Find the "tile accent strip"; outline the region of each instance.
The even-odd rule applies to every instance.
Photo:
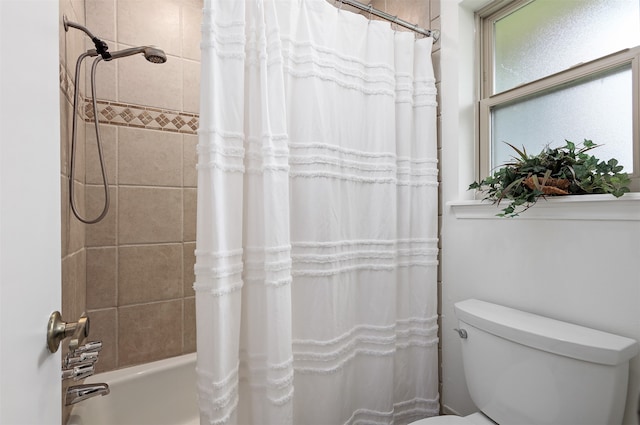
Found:
[[[111,101],[105,100],[96,100],[99,123],[114,125],[173,132],[192,134],[196,134],[199,122],[199,115],[195,113],[190,113]],[[73,80],[61,63],[60,68],[60,87],[69,102],[73,102],[74,89]],[[79,112],[82,118],[87,122],[94,122],[95,117],[93,113],[92,100],[84,97],[81,92],[80,101],[84,106]]]
[[[102,100],[97,100],[98,118],[100,123],[115,125],[183,133],[196,134],[198,127],[198,114],[188,113],[122,103]],[[91,99],[85,99],[85,104],[84,113],[85,121],[90,122],[94,122],[93,109]]]

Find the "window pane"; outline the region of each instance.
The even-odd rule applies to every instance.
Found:
[[[558,147],[564,145],[564,139],[579,143],[588,138],[601,146],[590,152],[602,161],[616,157],[627,173],[632,173],[632,78],[631,65],[621,68],[587,79],[580,80],[568,86],[505,105],[493,108],[491,112],[492,125],[491,144],[491,169],[508,162],[514,153],[512,149],[502,142],[507,142],[517,147],[524,146],[529,154],[537,154],[547,145]]]
[[[494,67],[494,94],[549,75],[614,52],[640,44],[640,2],[636,0],[536,0],[495,22],[494,29],[495,48]]]

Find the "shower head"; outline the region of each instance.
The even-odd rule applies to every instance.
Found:
[[[142,53],[149,62],[161,64],[167,61],[166,55],[163,50],[155,47],[149,46],[142,46],[138,47],[130,48],[110,53],[110,58],[106,59],[107,61],[133,55],[135,54]]]
[[[153,47],[147,47],[143,52],[145,57],[149,62],[161,64],[162,63],[166,63],[167,59],[166,55],[163,50]]]

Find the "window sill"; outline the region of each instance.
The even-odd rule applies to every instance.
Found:
[[[620,198],[616,198],[611,195],[576,195],[543,199],[539,200],[533,207],[520,215],[515,219],[554,220],[594,220],[617,221],[640,221],[640,192],[626,194]],[[471,201],[463,201],[447,202],[447,207],[451,209],[457,219],[506,219],[495,215],[501,211],[500,207],[488,201],[473,200]]]

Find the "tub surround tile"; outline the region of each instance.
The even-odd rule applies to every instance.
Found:
[[[107,39],[112,40],[116,40],[116,22],[115,18],[116,10],[116,0],[91,0],[85,2],[86,16],[86,23],[91,32],[99,38],[103,40]]]
[[[201,12],[203,5],[203,0],[174,0],[175,2],[187,7],[196,8],[198,8]]]
[[[430,4],[430,11],[431,19],[433,19],[440,16],[440,1],[442,0],[429,0]]]
[[[121,58],[121,59],[110,61],[100,61],[96,67],[95,84],[96,99],[117,99],[117,91],[118,71],[120,62],[124,60],[129,60],[129,58]],[[81,87],[81,92],[86,98],[85,102],[90,103],[93,97],[91,86],[91,71],[93,60],[90,58],[85,60],[83,79],[83,85]],[[110,53],[121,49],[112,39],[101,39],[108,44]],[[96,48],[94,44],[87,36],[85,43],[85,49],[87,50]]]
[[[61,62],[59,68],[59,79],[60,87],[63,97],[68,101],[70,106],[72,106],[74,97],[74,87],[73,76],[72,72],[65,68],[65,64]],[[67,118],[71,117],[71,113],[67,113],[66,116]],[[71,122],[69,121],[68,129],[72,128],[71,127]],[[80,98],[83,99],[81,90],[80,94]],[[61,114],[64,114],[63,110],[61,110]],[[65,135],[66,138],[66,132]]]
[[[174,2],[151,0],[137,0],[135,1],[117,1],[117,42],[135,46],[154,45],[163,49],[167,54],[181,56],[180,6]]]
[[[188,59],[200,61],[201,57],[200,44],[201,37],[202,9],[202,2],[197,0],[198,5],[183,5],[182,10],[182,57]]]
[[[434,72],[434,76],[436,81],[441,81],[440,65],[441,61],[441,52],[442,51],[438,50],[432,53],[432,59]]]
[[[182,138],[181,134],[122,127],[119,132],[118,161],[118,184],[157,186],[167,186],[182,187]]]
[[[86,285],[86,249],[83,249],[75,255],[76,261],[74,262],[76,279],[75,300],[75,313],[71,316],[75,319],[67,319],[70,320],[74,320],[80,317],[80,315],[86,311],[86,296],[87,292]]]
[[[142,55],[136,55],[129,58],[119,60],[118,67],[118,102],[142,105],[152,105],[156,107],[180,111],[182,110],[183,84],[183,73],[181,59],[169,55],[167,62],[160,64],[149,63]],[[163,48],[162,44],[158,43],[159,47]]]
[[[118,306],[181,298],[183,293],[182,270],[182,263],[183,259],[182,244],[172,244],[168,245],[131,246],[118,248]]]
[[[197,187],[197,152],[198,136],[196,135],[183,134],[183,167],[184,165],[183,174],[183,187]]]
[[[86,147],[84,142],[86,139],[86,129],[79,114],[78,119],[76,133],[76,138],[75,162],[74,179],[83,183],[86,181]],[[72,115],[69,116],[68,134],[64,141],[67,143],[67,163],[66,174],[70,176],[71,172],[70,164],[71,154],[72,125],[71,120]],[[71,115],[71,110],[68,111]]]
[[[63,318],[70,317],[76,313],[76,300],[75,293],[77,282],[76,269],[75,262],[78,260],[72,255],[63,257],[61,267],[61,285],[62,291],[65,295],[61,301],[61,311]]]
[[[84,17],[86,16],[85,1],[87,0],[70,0],[71,7],[72,7],[74,11],[76,16],[84,22]]]
[[[69,142],[67,134],[70,134],[72,111],[72,106],[70,102],[66,97],[63,87],[61,87],[60,104],[61,119],[60,128],[60,170],[62,175],[67,176],[69,175]]]
[[[183,110],[196,113],[199,111],[200,95],[200,64],[199,62],[183,60],[183,73],[184,77],[183,88]]]
[[[102,346],[96,367],[97,372],[104,372],[108,370],[112,370],[118,368],[117,345],[118,336],[117,331],[117,309],[113,308],[99,310],[89,310],[87,314],[91,323],[91,330],[88,337],[92,341],[102,341]]]
[[[102,185],[103,181],[96,140],[95,127],[93,122],[84,123],[86,135],[86,158],[85,163],[87,184],[93,184]],[[117,127],[106,125],[99,125],[101,143],[102,147],[108,183],[114,185],[117,181],[116,167],[117,161],[116,153],[117,151]]]
[[[430,29],[435,30],[441,30],[441,19],[438,15],[438,17],[432,19],[430,25]],[[434,52],[440,49],[441,45],[441,39],[438,39],[433,45],[433,50]],[[438,110],[438,114],[440,113]]]
[[[436,82],[435,86],[437,91],[436,95],[437,109],[437,115],[440,116],[441,116],[441,99],[440,95],[441,89],[441,84],[440,82]]]
[[[103,308],[116,307],[116,269],[116,247],[111,247],[107,248],[87,248],[86,272],[87,278],[87,301],[86,303],[87,309],[99,309]]]
[[[90,310],[88,314],[90,321],[90,332],[89,339],[92,340],[102,341],[103,347],[99,355],[99,359],[96,365],[97,373],[118,368],[117,357],[117,309],[113,308],[100,310]]]
[[[86,295],[86,278],[85,274],[86,262],[85,250],[84,249],[66,257],[62,261],[62,268],[61,273],[62,288],[66,296],[62,298],[61,313],[66,320],[74,321],[85,311]]]
[[[196,259],[195,258],[195,249],[196,245],[195,242],[190,242],[188,243],[184,243],[183,250],[183,297],[195,297],[195,292],[193,288],[193,285],[195,281],[195,277],[194,268]]]
[[[110,198],[109,209],[104,219],[97,223],[86,226],[86,246],[90,247],[107,246],[114,246],[116,243],[116,221],[118,206],[118,188],[110,185],[109,190]],[[102,185],[91,185],[86,188],[87,204],[87,218],[94,219],[103,211],[105,199],[104,196],[104,189]]]
[[[183,304],[183,299],[118,308],[118,366],[123,367],[157,360],[182,354]]]
[[[184,228],[183,233],[185,242],[192,242],[196,240],[196,215],[197,189],[185,188],[183,196],[184,201],[183,224]]]
[[[166,188],[123,187],[119,188],[118,232],[120,244],[178,242],[182,242],[182,189]]]
[[[397,16],[404,20],[424,28],[429,28],[429,2],[422,0],[397,0],[390,2],[378,0],[373,2],[373,6],[394,16]],[[368,16],[367,12],[362,12],[363,15]],[[406,29],[400,29],[404,31]]]
[[[60,187],[61,197],[60,201],[61,211],[61,254],[63,260],[69,253],[69,243],[70,235],[69,231],[70,209],[68,202],[68,179],[64,176],[60,176]]]
[[[77,219],[73,214],[69,205],[69,212],[67,216],[66,228],[68,233],[68,241],[69,241],[67,249],[68,253],[73,253],[85,248],[85,232],[86,230],[84,224]],[[75,193],[76,205],[81,214],[85,212],[85,186],[81,184],[76,183],[74,189]],[[67,204],[69,201],[69,195],[67,195]],[[67,192],[69,190],[67,186]]]
[[[191,353],[196,351],[196,320],[195,301],[195,297],[184,298],[184,323],[183,338],[184,336],[183,345],[183,354]]]

